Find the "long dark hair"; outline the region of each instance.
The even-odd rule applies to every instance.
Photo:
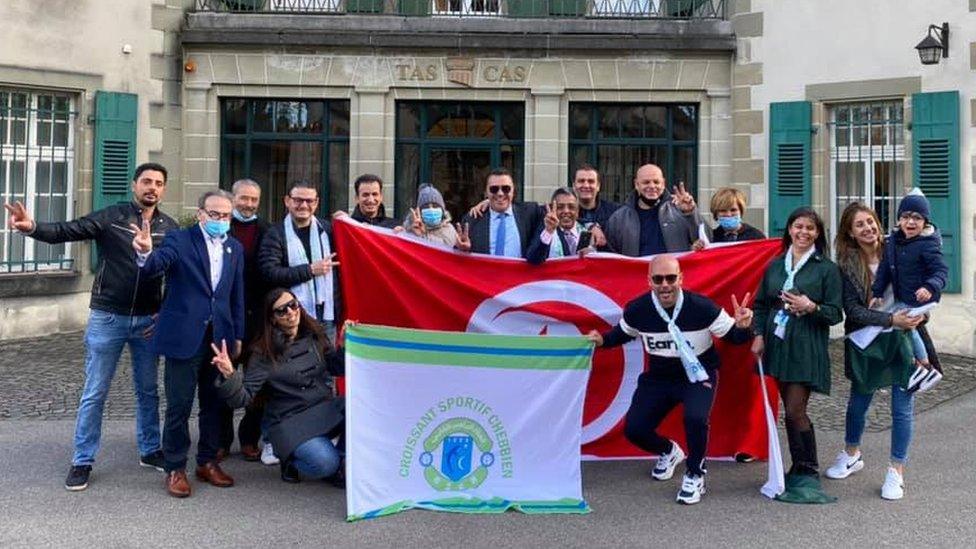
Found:
[[[262,321],[257,335],[250,347],[250,353],[255,353],[267,358],[275,365],[278,359],[282,358],[285,348],[279,329],[275,325],[274,304],[285,294],[295,297],[290,290],[283,288],[274,288],[266,294],[262,309]],[[308,335],[312,336],[320,352],[323,356],[330,346],[330,342],[315,319],[299,306],[300,319],[296,338]]]
[[[822,255],[829,255],[829,248],[823,221],[818,213],[809,207],[801,207],[794,210],[788,218],[782,239],[782,245],[781,250],[784,254],[792,244],[792,240],[789,230],[795,220],[802,217],[809,219],[815,224],[818,234],[814,244],[817,252]]]

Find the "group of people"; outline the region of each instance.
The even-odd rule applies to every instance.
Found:
[[[648,370],[641,375],[625,423],[625,436],[638,447],[660,456],[651,474],[656,480],[670,479],[681,460],[688,463],[677,501],[693,505],[704,495],[708,419],[718,381],[719,357],[712,338],[750,345],[779,386],[792,461],[783,501],[830,501],[820,488],[816,441],[807,406],[811,392],[830,391],[829,327],[845,318],[847,334],[871,325],[886,329],[865,345],[845,344],[845,370],[852,383],[844,448],[826,474],[841,479],[865,467],[859,448],[866,411],[877,388],[892,387],[893,422],[891,458],[882,490],[883,498],[900,499],[912,425],[912,400],[917,380],[940,367],[918,307],[938,302],[947,277],[938,231],[931,223],[927,200],[917,193],[904,197],[898,208],[898,228],[886,239],[876,213],[858,202],[845,209],[835,241],[838,263],[831,262],[823,221],[812,208],[794,210],[782,238],[782,253],[769,264],[750,309],[750,296],[734,297],[732,315],[704,296],[683,289],[680,262],[673,254],[705,248],[708,243],[763,239],[763,233],[745,223],[746,196],[735,188],[722,188],[711,198],[710,209],[717,226],[707,232],[694,198],[680,183],[669,190],[662,169],[649,163],[636,170],[631,196],[621,205],[600,197],[600,173],[591,165],[578,166],[571,186],[557,189],[548,203],[517,202],[513,175],[497,168],[485,178],[485,198],[456,223],[435,186],[421,185],[414,206],[400,222],[385,215],[381,178],[366,173],[355,180],[356,209],[333,213],[465,252],[524,258],[533,263],[600,250],[631,256],[658,256],[649,264],[649,292],[629,302],[618,325],[608,332],[587,334],[597,346],[610,347],[640,338],[649,357]],[[261,186],[248,178],[233,183],[231,191],[211,190],[200,196],[195,223],[182,229],[158,207],[166,191],[167,170],[151,162],[137,167],[132,183],[132,202],[110,206],[72,221],[37,223],[20,203],[6,204],[10,228],[48,243],[84,240],[97,241],[99,256],[86,332],[86,378],[78,411],[72,463],[64,486],[69,490],[86,489],[98,449],[103,407],[123,346],[130,347],[137,402],[137,438],[141,465],[165,471],[168,494],[186,498],[192,491],[186,470],[190,445],[189,422],[195,393],[200,401],[195,477],[214,486],[231,487],[235,480],[220,467],[234,440],[233,408],[246,408],[237,433],[243,458],[281,464],[281,479],[322,478],[343,487],[344,402],[334,384],[343,371],[339,266],[330,220],[319,218],[318,188],[304,181],[292,182],[283,198],[288,214],[274,225],[259,217]],[[676,405],[683,404],[688,451],[655,431]],[[157,387],[157,356],[165,357],[166,412],[160,434]]]

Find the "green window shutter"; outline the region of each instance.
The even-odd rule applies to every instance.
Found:
[[[945,291],[955,293],[961,292],[960,213],[959,95],[956,90],[947,92],[919,93],[912,96],[912,127],[913,180],[926,196],[930,204],[932,222],[939,228],[943,241],[943,253],[949,268],[949,280]]]
[[[398,0],[398,12],[403,15],[429,15],[431,4],[430,0]]]
[[[811,116],[812,110],[810,101],[770,103],[769,199],[768,204],[769,220],[768,235],[773,238],[781,236],[784,232],[789,215],[796,208],[809,205],[811,201]]]
[[[95,96],[94,161],[94,187],[93,210],[97,210],[113,204],[128,200],[130,182],[135,165],[138,102],[137,94],[98,91]]]
[[[97,210],[113,204],[128,201],[130,181],[135,167],[135,158],[137,127],[138,99],[136,94],[97,91],[95,97],[95,106],[93,196],[92,210]],[[91,267],[93,271],[97,268],[98,256],[96,245],[92,242],[91,251]]]

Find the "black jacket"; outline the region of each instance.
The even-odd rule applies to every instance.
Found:
[[[596,207],[591,210],[585,210],[581,207],[579,213],[579,222],[583,224],[588,230],[593,223],[598,224],[601,228],[605,228],[609,219],[615,211],[621,207],[621,205],[611,201],[598,198]]]
[[[265,409],[266,434],[279,458],[288,458],[297,446],[314,437],[327,435],[344,424],[344,399],[336,394],[333,376],[344,376],[344,352],[328,351],[323,357],[312,336],[300,336],[285,349],[282,356],[274,362],[258,353],[253,354],[244,370],[239,369],[229,378],[218,377],[215,383],[219,395],[231,408],[240,408],[249,405],[261,389],[265,387],[268,400]]]
[[[359,222],[391,229],[395,227],[399,224],[395,219],[386,216],[384,205],[380,204],[376,217],[370,218],[366,217],[357,205],[351,214],[351,218]]]
[[[512,203],[512,211],[518,230],[521,243],[522,257],[527,257],[534,230],[539,227],[542,220],[541,208],[537,203],[533,202]],[[465,215],[462,221],[462,226],[466,223],[469,227],[469,235],[472,247],[470,252],[486,254],[492,253],[489,248],[490,238],[490,219],[491,211],[489,207],[477,220],[469,215]]]
[[[162,298],[162,278],[148,280],[140,277],[132,242],[134,234],[129,224],[141,225],[142,209],[133,202],[106,207],[75,220],[61,222],[37,223],[34,231],[28,235],[45,243],[60,243],[70,241],[94,240],[98,246],[98,260],[95,279],[91,291],[90,308],[133,317],[158,313]],[[166,232],[178,228],[176,221],[156,208],[151,221],[151,229],[154,249],[160,245]]]
[[[716,226],[712,231],[711,242],[723,243],[726,242],[736,242],[752,240],[761,240],[767,238],[762,232],[749,224],[742,223],[742,230],[737,233],[727,231],[720,226]]]
[[[313,274],[309,265],[290,266],[288,260],[287,241],[285,235],[284,220],[271,226],[264,235],[258,253],[258,263],[260,272],[267,288],[290,288],[313,278]],[[341,311],[339,285],[339,270],[333,270],[335,315],[337,322]],[[330,247],[333,253],[337,253],[331,223],[327,220],[317,218],[319,225],[328,236]]]

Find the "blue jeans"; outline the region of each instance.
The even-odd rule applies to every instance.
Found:
[[[330,477],[338,471],[341,461],[340,453],[327,436],[318,436],[301,443],[293,452],[291,456],[292,463],[299,472],[305,477],[314,479]]]
[[[85,335],[86,353],[85,370],[86,378],[78,409],[75,429],[73,465],[92,465],[99,448],[103,410],[123,347],[128,343],[131,356],[134,389],[137,403],[136,414],[137,441],[140,455],[152,454],[160,449],[160,434],[157,385],[158,357],[150,351],[150,343],[142,334],[153,323],[150,316],[127,316],[91,309]]]
[[[893,463],[905,464],[908,457],[908,449],[912,438],[913,426],[914,395],[908,393],[901,387],[896,385],[891,387],[892,399],[891,413],[892,419],[890,458]],[[865,417],[874,394],[863,394],[852,391],[849,398],[846,415],[845,442],[848,446],[860,446],[861,437],[865,427]]]

